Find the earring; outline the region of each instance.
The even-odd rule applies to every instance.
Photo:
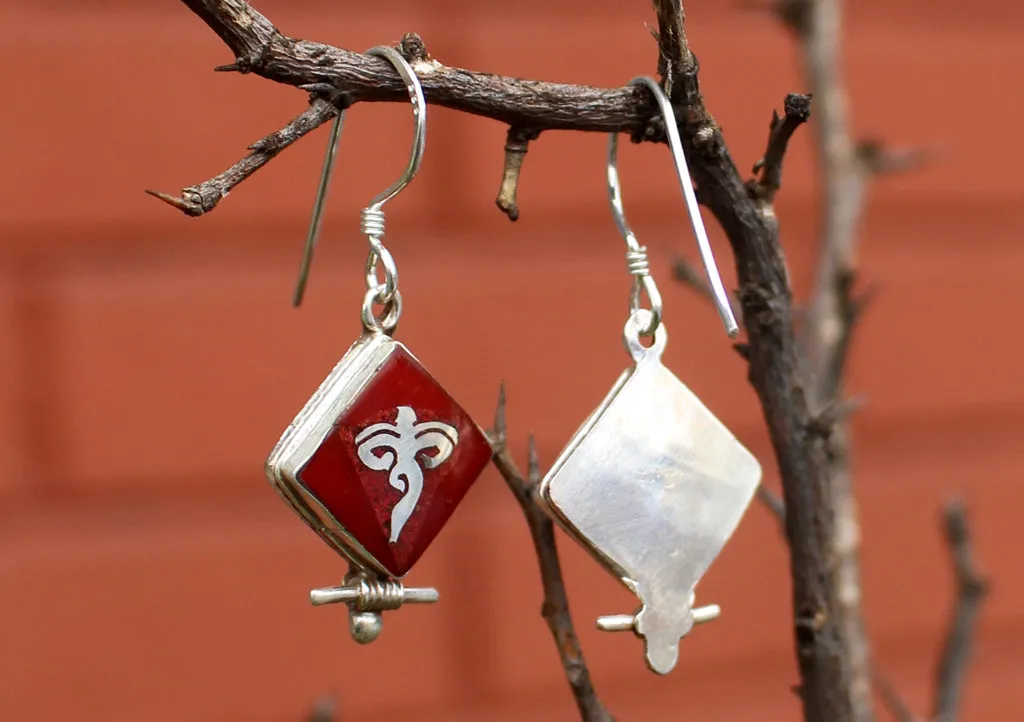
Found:
[[[655,673],[668,674],[678,661],[678,642],[698,623],[716,618],[721,610],[715,605],[695,609],[695,587],[737,526],[753,496],[762,474],[756,459],[676,376],[660,362],[668,338],[661,320],[662,301],[648,267],[647,253],[630,229],[624,216],[616,162],[617,134],[609,139],[607,173],[610,202],[616,223],[628,247],[627,264],[634,281],[623,341],[636,365],[624,371],[602,403],[579,428],[540,484],[540,494],[555,521],[623,582],[643,603],[635,614],[604,616],[596,624],[604,631],[631,631],[645,640],[646,663]],[[649,87],[661,109],[678,176],[718,310],[731,337],[738,329],[714,260],[692,188],[671,105],[661,88],[650,78],[641,77],[630,83]],[[647,294],[651,309],[640,308],[641,293]],[[645,347],[640,337],[649,337],[653,343]]]
[[[392,338],[403,307],[394,259],[383,243],[385,228],[383,205],[409,184],[420,166],[425,145],[426,105],[418,78],[404,58],[391,47],[375,47],[366,52],[389,60],[403,78],[413,106],[416,128],[411,158],[402,177],[370,202],[361,215],[361,230],[368,237],[370,249],[366,265],[366,292],[362,307],[363,335],[353,344],[283,434],[266,462],[266,475],[279,494],[320,537],[350,562],[349,572],[340,586],[312,590],[309,597],[314,605],[342,602],[349,606],[350,634],[359,643],[375,640],[382,628],[381,612],[409,603],[434,603],[439,596],[433,588],[405,588],[400,580],[423,554],[492,457],[492,448],[483,431],[401,343]],[[340,113],[332,132],[295,298],[301,299],[341,125]],[[383,269],[383,281],[378,276],[378,265]]]

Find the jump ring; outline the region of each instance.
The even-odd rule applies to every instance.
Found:
[[[398,323],[402,308],[402,301],[400,292],[395,288],[390,299],[383,302],[385,307],[380,315],[375,314],[373,308],[374,304],[380,301],[381,292],[384,286],[367,289],[362,306],[362,322],[367,331],[383,333],[387,335],[392,335]]]
[[[630,311],[631,315],[641,308],[640,302],[642,293],[646,294],[650,303],[650,318],[648,324],[639,330],[641,336],[652,336],[661,324],[662,312],[662,299],[656,285],[649,275],[635,277],[630,300]]]
[[[380,302],[388,303],[397,291],[398,282],[397,267],[391,253],[380,242],[374,243],[371,239],[371,249],[368,255],[365,269],[366,279],[366,289],[375,289],[375,292],[380,293],[377,289],[383,288],[383,294],[378,297]],[[379,279],[377,272],[378,265],[383,266],[384,280]]]

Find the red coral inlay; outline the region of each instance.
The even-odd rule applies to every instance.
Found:
[[[404,575],[427,549],[491,458],[492,450],[482,431],[427,371],[400,346],[395,349],[300,472],[299,480],[348,532],[395,577]]]

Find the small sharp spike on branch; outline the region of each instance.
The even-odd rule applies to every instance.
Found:
[[[494,424],[491,434],[490,434],[492,446],[496,449],[504,450],[507,443],[506,397],[505,381],[500,381],[498,399],[495,413]]]
[[[527,479],[534,486],[539,483],[541,479],[540,462],[536,444],[535,437],[531,434],[528,438],[528,456]]]

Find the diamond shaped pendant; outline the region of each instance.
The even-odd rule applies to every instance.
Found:
[[[346,586],[312,591],[313,603],[344,601],[375,610],[397,607],[403,601],[435,601],[434,590],[409,590],[393,582],[389,591],[360,590],[360,581],[402,578],[423,554],[492,457],[492,449],[484,433],[403,345],[385,333],[367,332],[351,347],[287,429],[265,463],[267,476],[278,492],[305,522],[332,547],[363,572],[363,580],[350,579]],[[390,593],[396,599],[367,599]]]
[[[672,671],[678,659],[678,642],[697,623],[718,615],[717,606],[694,609],[694,588],[736,528],[759,484],[762,469],[754,457],[678,378],[661,363],[667,337],[663,324],[658,327],[651,347],[641,345],[638,333],[650,323],[651,312],[638,308],[626,323],[625,345],[637,364],[623,373],[605,399],[578,430],[541,483],[540,494],[557,522],[638,596],[643,606],[633,615],[615,615],[598,619],[598,627],[610,631],[630,630],[645,640],[646,664],[661,675]]]

